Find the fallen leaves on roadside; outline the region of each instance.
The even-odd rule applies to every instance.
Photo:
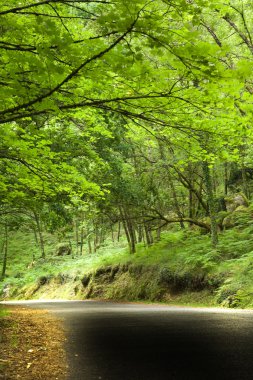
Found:
[[[67,367],[65,353],[63,346],[65,341],[64,333],[60,322],[51,316],[46,312],[38,310],[32,310],[21,308],[14,308],[10,307],[11,313],[0,321],[0,328],[2,332],[2,338],[0,342],[0,350],[1,354],[0,363],[0,380],[14,380],[18,379],[27,380],[52,380],[56,379],[61,380],[66,380]]]

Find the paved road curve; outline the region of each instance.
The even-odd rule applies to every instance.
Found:
[[[63,318],[67,331],[68,342],[66,347],[71,369],[69,380],[200,380],[210,379],[215,380],[248,380],[253,379],[253,311],[236,311],[213,309],[200,309],[129,304],[118,304],[90,301],[76,301],[64,302],[23,303],[28,307],[45,308]]]

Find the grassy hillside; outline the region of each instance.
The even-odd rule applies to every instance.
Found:
[[[47,257],[44,261],[39,258],[39,251],[30,232],[24,231],[13,232],[11,236],[6,278],[0,282],[0,293],[2,299],[15,298],[68,298],[72,299],[95,298],[122,300],[136,300],[159,301],[171,303],[202,305],[220,305],[230,307],[253,307],[253,242],[252,235],[253,229],[249,215],[244,214],[239,216],[235,227],[220,234],[220,240],[217,250],[212,249],[209,236],[201,234],[197,231],[185,230],[163,232],[161,241],[148,248],[140,244],[135,255],[129,255],[124,239],[119,243],[113,243],[109,241],[94,254],[85,253],[81,256],[56,256],[57,241],[53,235],[47,235],[45,240]]]

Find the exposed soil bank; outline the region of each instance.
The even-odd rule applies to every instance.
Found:
[[[221,282],[219,278],[201,273],[182,273],[178,274],[170,271],[167,267],[137,265],[130,264],[117,265],[102,267],[94,271],[89,272],[76,276],[71,276],[67,273],[62,273],[55,276],[44,276],[39,278],[35,284],[30,284],[21,288],[10,288],[6,287],[2,295],[2,299],[30,299],[49,298],[53,299],[57,298],[72,299],[101,299],[127,301],[144,301],[186,304],[215,305],[216,290]]]

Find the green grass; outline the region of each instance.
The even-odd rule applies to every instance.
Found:
[[[0,318],[3,318],[9,314],[9,311],[7,309],[0,305]]]

